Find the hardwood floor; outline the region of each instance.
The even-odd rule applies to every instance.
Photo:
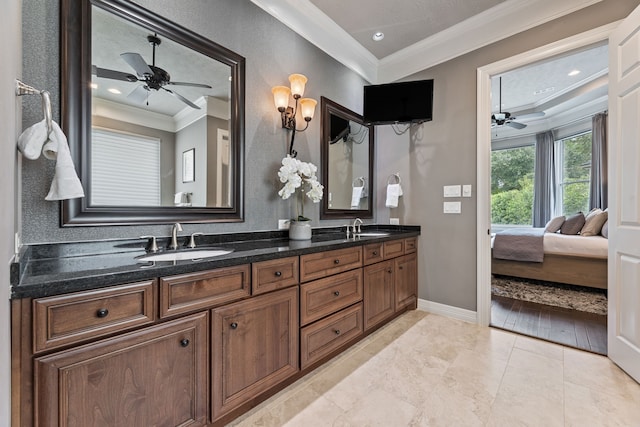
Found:
[[[491,326],[581,349],[605,355],[607,351],[607,316],[583,312],[492,295]]]

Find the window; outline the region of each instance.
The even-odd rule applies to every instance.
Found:
[[[492,151],[491,156],[491,212],[492,224],[501,225],[532,225],[533,190],[535,155],[535,145],[528,145],[521,147],[511,148]]]
[[[556,200],[557,214],[568,216],[581,211],[585,213],[589,211],[589,199],[591,168],[592,146],[592,133],[589,131],[556,141],[556,175],[557,179]]]
[[[100,129],[92,128],[91,157],[91,205],[98,206],[159,206],[161,201],[160,186],[160,139]]]

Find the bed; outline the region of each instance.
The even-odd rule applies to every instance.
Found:
[[[591,236],[569,235],[554,233],[544,233],[543,242],[543,248],[544,254],[542,262],[532,262],[509,260],[492,257],[492,274],[556,282],[602,289],[607,289],[607,270],[608,240],[601,236]]]

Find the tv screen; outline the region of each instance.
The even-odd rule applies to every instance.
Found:
[[[432,121],[433,95],[433,79],[425,80],[366,86],[364,88],[363,115],[366,124],[385,124]]]

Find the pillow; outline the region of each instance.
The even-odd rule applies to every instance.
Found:
[[[554,218],[553,218],[549,221],[547,223],[545,227],[545,232],[551,233],[555,233],[558,232],[565,221],[565,216],[558,216]]]
[[[603,237],[608,239],[608,219],[604,224],[601,230],[601,234]]]
[[[577,213],[568,217],[562,225],[560,229],[561,234],[573,235],[577,235],[581,230],[585,223],[585,218],[582,212]]]
[[[594,209],[589,213],[585,219],[585,224],[584,224],[580,233],[583,236],[594,236],[599,235],[601,231],[604,224],[608,218],[608,212],[603,211],[600,209]]]

